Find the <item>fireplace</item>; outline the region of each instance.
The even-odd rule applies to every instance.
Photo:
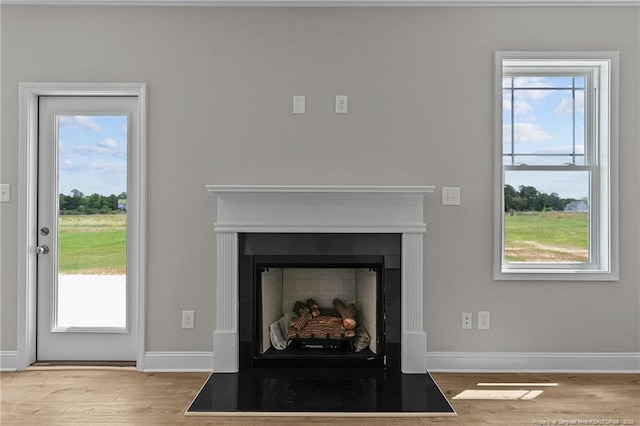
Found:
[[[389,365],[400,366],[400,296],[401,234],[271,233],[240,233],[238,237],[239,245],[239,368],[270,367],[385,367]],[[353,305],[354,316],[344,319],[336,307],[336,303],[345,307]],[[306,316],[301,316],[295,306],[303,307]],[[296,325],[300,318],[304,319],[302,327]]]
[[[384,324],[372,331],[376,344],[371,351],[371,361],[351,354],[323,351],[317,358],[326,366],[333,362],[383,365],[398,364],[403,373],[424,373],[426,369],[426,338],[423,321],[423,244],[426,227],[424,221],[423,196],[433,191],[434,187],[256,186],[221,186],[211,185],[206,188],[216,194],[216,219],[215,228],[217,245],[216,286],[216,327],[213,337],[213,372],[236,372],[245,367],[289,362],[283,359],[284,352],[272,356],[264,336],[263,309],[269,309],[262,299],[263,272],[280,269],[290,275],[300,269],[315,270],[338,269],[346,274],[370,272],[376,275],[376,293],[384,296],[376,300],[375,323],[386,317]],[[387,253],[385,243],[371,244],[375,241],[395,240],[393,253]],[[253,307],[248,315],[241,310],[248,297]],[[336,297],[348,298],[350,290]],[[325,295],[324,303],[333,296]],[[283,303],[282,312],[289,309]]]

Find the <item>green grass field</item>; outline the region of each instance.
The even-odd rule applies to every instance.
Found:
[[[505,257],[507,261],[554,262],[588,262],[588,214],[580,212],[526,212],[528,213],[505,214]]]
[[[588,262],[588,213],[541,212],[505,214],[505,256],[507,261],[556,262]],[[65,274],[126,274],[126,214],[116,215],[78,215],[60,216],[59,229],[59,272]]]
[[[126,214],[116,214],[114,215],[76,215],[60,216],[59,227],[59,272],[65,274],[126,274]]]

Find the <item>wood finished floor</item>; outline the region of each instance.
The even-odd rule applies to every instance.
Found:
[[[373,425],[422,425],[439,424],[458,425],[613,424],[629,424],[640,425],[640,375],[594,374],[470,374],[432,373],[433,377],[458,413],[458,417],[440,418],[396,418],[374,419],[369,418],[257,417],[185,417],[184,412],[207,378],[208,373],[140,373],[126,369],[79,369],[68,368],[55,370],[41,369],[0,373],[0,392],[1,402],[0,425],[94,425],[109,424],[132,425],[184,425],[205,424],[228,425]],[[480,382],[509,382],[513,383],[548,382],[559,383],[554,387],[530,387],[544,392],[533,400],[459,400],[451,398],[465,390],[506,389],[497,387],[477,387]],[[592,423],[568,423],[574,421]]]

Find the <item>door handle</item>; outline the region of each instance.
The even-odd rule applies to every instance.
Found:
[[[50,250],[48,246],[47,245],[43,245],[41,246],[37,246],[35,250],[36,254],[48,254]]]

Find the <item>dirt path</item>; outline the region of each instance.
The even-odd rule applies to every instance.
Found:
[[[552,262],[587,262],[589,257],[588,249],[583,249],[572,247],[568,247],[547,245],[532,241],[519,241],[517,247],[511,246],[505,247],[505,255],[507,259],[523,259],[527,261]]]

